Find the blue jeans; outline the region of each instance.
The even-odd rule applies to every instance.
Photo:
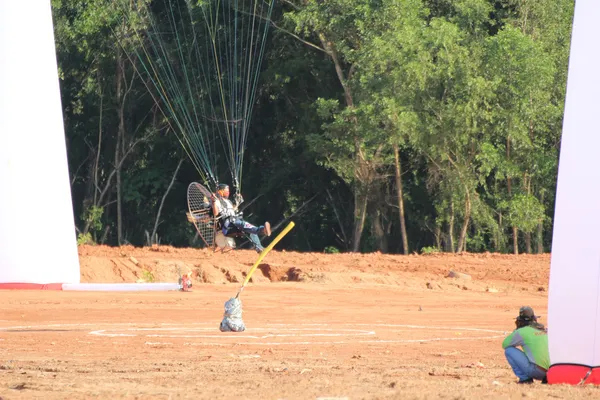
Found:
[[[534,379],[541,380],[546,377],[546,372],[528,359],[524,352],[514,347],[509,347],[505,349],[505,355],[507,360],[516,376],[521,380]]]
[[[263,226],[257,227],[247,222],[240,218],[227,218],[223,224],[223,234],[226,235],[230,233],[232,229],[236,229],[241,232],[248,234],[256,250],[262,251],[263,247],[257,234],[261,232],[263,228]]]

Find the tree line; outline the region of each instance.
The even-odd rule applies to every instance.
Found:
[[[302,251],[378,251],[389,253],[481,251],[542,253],[550,250],[556,182],[574,0],[279,0],[275,4],[245,155],[243,194],[247,204],[244,217],[257,224],[269,219],[273,225],[293,218],[297,226],[279,247]],[[110,244],[202,246],[185,217],[187,184],[200,178],[150,93],[131,56],[131,27],[123,21],[121,8],[107,0],[52,0],[54,24],[73,202],[79,241]],[[158,10],[166,4],[161,0],[152,3]],[[121,0],[131,8],[136,1]],[[221,180],[229,176],[223,168]]]

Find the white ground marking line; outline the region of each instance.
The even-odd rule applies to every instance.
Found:
[[[128,327],[138,325],[169,326],[181,326],[181,324],[173,323],[148,323],[126,322],[122,323],[102,322],[96,323],[54,323],[42,325],[28,325],[12,326],[0,327],[0,332],[5,331],[34,329],[57,328],[76,328],[89,327],[112,326],[121,326]],[[207,322],[202,322],[198,323],[188,323],[191,325],[215,325],[215,323]]]
[[[400,344],[421,343],[443,341],[455,341],[478,340],[489,340],[493,339],[504,338],[504,335],[498,335],[496,336],[479,337],[459,338],[441,338],[419,339],[408,339],[386,340],[371,340],[349,341],[336,341],[326,342],[310,341],[278,342],[236,342],[235,345],[249,345],[272,346],[295,345],[310,345],[355,344]],[[211,343],[203,342],[201,343],[184,343],[184,345],[195,346],[230,346],[234,343]]]
[[[288,324],[282,323],[267,323],[265,328],[250,328],[255,331],[270,331],[277,327],[293,327],[303,326],[310,327],[315,326],[319,327],[328,326],[347,326],[351,327],[364,326],[372,326],[393,327],[415,329],[428,329],[451,330],[491,332],[495,332],[499,333],[505,331],[482,328],[466,327],[438,326],[415,325],[403,324],[393,324],[375,323],[371,324],[359,323],[351,323],[329,324],[321,323],[317,324],[313,323]],[[56,323],[40,325],[28,325],[0,327],[0,331],[20,329],[27,329],[57,327],[78,327],[101,326],[105,325],[113,327],[118,326],[130,327],[138,325],[151,325],[151,327],[144,327],[126,328],[140,331],[145,330],[182,330],[182,323],[157,323],[127,322],[123,323],[105,322],[98,322],[96,323]],[[212,330],[216,322],[192,322],[185,324],[186,331],[201,330]],[[193,328],[188,326],[191,325],[209,325],[209,328]],[[287,328],[288,330],[311,330],[307,328]]]
[[[266,345],[270,346],[289,345],[311,345],[344,344],[361,343],[384,344],[421,343],[441,341],[489,340],[505,337],[502,335],[492,335],[494,336],[472,337],[449,337],[447,338],[437,337],[425,339],[381,339],[346,341],[331,341],[327,342],[319,341],[264,342],[237,342],[233,344],[239,345]],[[318,336],[355,336],[374,335],[375,331],[363,331],[360,334],[350,335],[342,333],[336,334],[278,334],[259,336],[253,336],[240,333],[231,336],[227,334],[207,335],[167,335],[147,334],[146,337],[193,338],[245,339],[259,339],[271,337],[295,337]],[[396,327],[412,329],[429,329],[463,331],[487,332],[500,333],[501,331],[479,328],[441,327],[432,327],[417,325],[403,325],[377,324],[386,327]],[[233,343],[191,343],[187,342],[184,345],[197,346],[228,346]],[[320,327],[311,329],[301,328],[285,328],[282,330],[294,330],[298,331],[315,330],[326,330]],[[178,330],[187,331],[185,327],[162,329],[171,331]],[[135,328],[130,328],[126,330],[152,331],[152,329],[146,328],[137,329]],[[304,324],[302,325],[321,326],[326,326],[329,324]],[[266,328],[255,328],[251,330],[273,330]],[[124,334],[101,334],[105,336],[112,335],[126,335]],[[361,332],[360,331],[345,329],[348,331]],[[197,328],[194,330],[207,330]],[[278,326],[284,327],[285,323]],[[208,330],[214,330],[214,328],[208,328]],[[325,329],[329,331],[334,329]]]
[[[290,342],[237,342],[232,344],[261,345],[277,346],[282,345],[316,345],[337,344],[370,343],[395,344],[461,340],[489,340],[504,337],[506,331],[469,327],[444,327],[419,325],[375,323],[371,324],[354,324],[342,323],[338,325],[322,323],[299,324],[267,323],[268,328],[254,328],[255,331],[272,331],[275,327],[304,326],[309,327],[338,326],[347,326],[351,327],[366,326],[370,327],[377,326],[393,328],[467,331],[497,333],[503,333],[499,335],[479,337],[454,337],[444,338],[440,337],[425,339],[394,339],[390,340],[382,339],[350,341],[315,342],[316,341]],[[168,326],[172,330],[208,330],[213,331],[214,322],[208,322],[188,323],[184,326],[176,323],[151,323],[131,322],[123,323],[99,322],[97,323],[55,323],[43,325],[27,325],[4,327],[0,327],[0,331],[21,330],[57,327],[95,327],[104,326],[113,328],[92,331],[87,334],[108,337],[126,337],[139,336],[135,334],[105,333],[109,331],[114,331],[114,327],[129,327],[139,325],[151,326],[155,328],[125,328],[125,330],[165,330]],[[228,346],[233,343],[186,343],[186,345],[199,346]],[[238,335],[232,336],[218,334],[209,337],[222,339],[229,337],[237,339],[251,337]],[[189,325],[208,325],[212,328],[189,328]],[[375,331],[367,331],[354,330],[367,335],[376,334]],[[337,336],[362,336],[360,335],[346,335],[341,334]],[[296,334],[288,336],[301,337]],[[340,328],[334,328],[330,330],[340,330]]]
[[[317,397],[316,400],[349,400],[349,398],[347,397]]]
[[[298,324],[276,323],[267,323],[266,325],[275,327],[279,326],[338,326],[361,327],[359,326],[376,327],[378,326],[383,327],[395,328],[422,329],[449,330],[471,331],[478,332],[500,333],[505,334],[507,331],[486,328],[466,327],[438,326],[415,325],[411,324],[400,324],[378,323],[367,324],[365,323],[342,323],[338,324],[316,323],[302,323]],[[262,329],[268,329],[267,327]]]
[[[56,323],[41,325],[28,325],[16,326],[0,327],[0,331],[5,331],[21,329],[36,329],[51,328],[60,327],[64,328],[71,327],[94,327],[107,325],[114,326],[129,326],[136,325],[136,323],[130,323],[132,322],[124,323],[98,322],[100,323]],[[139,325],[153,325],[150,323],[139,323]],[[174,324],[156,324],[159,325],[176,325]]]
[[[129,328],[126,330],[147,331],[173,331],[185,329],[187,331],[207,331],[214,330],[214,327],[196,328],[187,328],[189,327],[182,328],[182,325],[177,327],[157,328]],[[284,327],[285,330],[292,331],[308,331],[315,330],[315,328],[299,328],[295,327],[291,328]],[[247,330],[258,331],[272,331],[274,328],[250,328]],[[318,330],[325,331],[331,331],[340,330],[339,328],[317,328]],[[359,332],[373,332],[371,331],[360,330],[354,329],[342,328],[341,330],[354,331]],[[295,325],[289,324],[286,326],[293,326]]]
[[[500,330],[495,330],[483,328],[467,327],[450,327],[428,326],[417,325],[395,324],[390,324],[377,323],[373,324],[352,324],[352,326],[371,326],[394,327],[402,327],[414,329],[425,329],[448,330],[452,330],[471,331],[480,332],[501,333],[505,332]]]
[[[377,334],[373,331],[349,329],[297,328],[284,328],[279,330],[287,331],[291,331],[292,333],[271,333],[263,335],[253,335],[247,334],[256,331],[271,331],[274,329],[258,328],[251,328],[240,334],[235,336],[226,336],[221,333],[215,334],[189,334],[179,333],[165,334],[142,334],[114,332],[114,330],[98,330],[88,333],[97,336],[119,337],[117,336],[129,337],[142,336],[156,338],[203,338],[238,339],[241,337],[245,339],[264,339],[278,337],[330,337],[353,336],[368,336]],[[177,328],[128,328],[126,331],[150,332],[155,331],[178,331],[182,332],[193,331],[203,331],[214,332],[216,328],[196,328],[190,329],[183,327]],[[331,333],[319,333],[315,332],[307,333],[293,333],[296,332],[316,331],[315,330],[333,332]]]
[[[108,337],[135,337],[139,335],[134,334],[114,334],[106,333],[105,334],[106,330],[95,330],[97,331],[93,331],[89,332],[90,335],[94,335]]]

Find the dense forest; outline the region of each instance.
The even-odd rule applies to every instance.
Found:
[[[297,226],[278,246],[297,251],[410,253],[415,252],[475,252],[538,253],[550,250],[558,162],[574,0],[275,0],[259,69],[243,160],[244,216],[257,225],[268,219],[275,226],[291,219]],[[110,244],[202,246],[187,218],[186,186],[203,178],[150,89],[139,58],[131,56],[140,50],[133,31],[149,23],[143,18],[130,18],[142,0],[52,0],[59,73],[73,203],[79,241]],[[154,0],[151,5],[157,15],[167,15],[176,0]],[[219,181],[232,179],[225,162],[217,157]]]

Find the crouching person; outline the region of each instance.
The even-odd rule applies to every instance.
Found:
[[[546,378],[546,372],[550,365],[547,330],[543,325],[537,322],[538,318],[531,307],[524,306],[519,309],[519,316],[515,319],[516,328],[510,335],[505,338],[502,344],[508,362],[515,374],[519,379],[518,384],[529,384],[537,380],[547,383]],[[521,351],[518,347],[522,347]]]

